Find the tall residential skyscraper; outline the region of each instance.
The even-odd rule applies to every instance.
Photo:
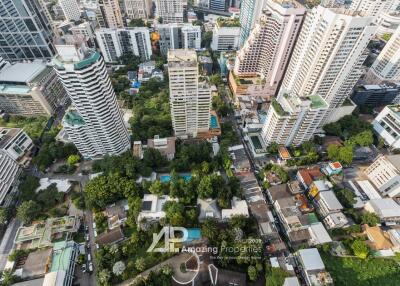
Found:
[[[372,22],[374,17],[361,17],[359,13],[343,9],[334,9],[318,6],[308,13],[305,20],[282,84],[282,89],[298,96],[305,97],[312,95],[319,95],[328,103],[331,110],[342,105],[351,92],[362,73],[362,64],[367,57],[366,48],[377,28]]]
[[[59,55],[53,60],[55,69],[69,96],[72,102],[72,107],[66,113],[63,119],[63,126],[70,140],[74,143],[81,154],[86,158],[93,158],[109,154],[120,154],[130,148],[130,142],[128,132],[124,124],[123,118],[117,102],[115,94],[103,60],[100,54],[94,50],[82,46],[70,44],[61,44],[56,46]]]
[[[234,74],[241,76],[252,76],[259,75],[266,80],[265,91],[265,96],[274,96],[281,81],[297,39],[301,26],[305,12],[305,8],[296,1],[286,1],[283,3],[279,0],[267,0],[265,7],[261,16],[241,50],[238,52],[235,63]]]
[[[145,19],[149,18],[151,14],[152,4],[152,0],[124,0],[126,14],[129,19]]]
[[[351,7],[350,5],[350,10],[355,11],[363,12],[365,17],[366,16],[371,16],[375,19],[383,13],[388,12],[395,9],[399,6],[399,0],[352,0]]]
[[[156,17],[162,19],[162,23],[183,23],[183,11],[184,13],[183,5],[183,1],[181,0],[156,0]]]
[[[240,26],[241,28],[240,33],[239,46],[241,47],[249,36],[251,31],[254,27],[256,22],[259,18],[266,1],[267,0],[243,0],[241,3],[240,15],[239,20],[240,18]]]
[[[17,192],[18,188],[18,178],[21,171],[17,162],[12,159],[7,153],[0,149],[0,206],[9,206],[10,202],[12,198],[12,194]],[[7,138],[2,138],[2,134],[0,134],[0,143]]]
[[[384,81],[387,81],[396,83],[400,83],[400,27],[398,27],[395,32],[390,39],[373,64],[368,73],[366,77],[366,81],[370,83],[380,83]]]
[[[268,110],[266,120],[261,135],[265,143],[268,145],[274,142],[284,146],[299,145],[304,142],[310,140],[323,119],[328,108],[328,104],[318,95],[313,95],[306,98],[301,98],[295,95],[290,95],[286,93],[276,100],[274,98]]]
[[[75,0],[59,0],[59,3],[64,13],[66,19],[70,21],[79,21],[81,17],[81,13],[80,8],[77,1]]]
[[[43,9],[39,4],[37,0],[4,0],[0,2],[0,56],[9,61],[13,61],[42,58],[51,59],[55,52],[52,42],[53,35],[49,20],[46,16]]]
[[[284,141],[288,144],[299,144],[311,138],[313,132],[326,121],[329,116],[336,108],[340,107],[351,92],[362,72],[362,65],[367,55],[364,50],[378,27],[372,24],[373,17],[361,17],[359,13],[343,9],[334,9],[318,6],[308,13],[305,20],[279,92],[277,103],[287,106],[284,102],[287,98],[297,98],[314,101],[307,110],[307,114],[317,106],[318,114],[313,118],[310,127],[304,128],[304,124],[308,124],[310,119],[299,120],[297,114],[293,118],[296,123],[291,126],[292,130],[283,134],[280,142]],[[268,115],[263,131],[265,141],[269,143],[282,132],[278,129],[273,129],[275,117]],[[268,114],[273,114],[274,104],[268,109]],[[297,134],[291,138],[289,134]],[[287,111],[285,106],[282,111]],[[290,114],[296,114],[293,110]],[[324,115],[321,121],[320,115]],[[315,130],[311,133],[313,126]],[[326,103],[327,108],[323,107]]]
[[[100,29],[96,31],[96,38],[105,62],[118,62],[119,57],[125,54],[130,54],[138,56],[144,61],[149,60],[152,54],[152,53],[149,29],[146,27],[137,27],[133,28],[113,29]]]
[[[171,23],[169,24],[161,24],[157,25],[157,29],[160,36],[159,44],[160,46],[160,51],[163,55],[167,55],[169,49],[201,49],[201,26],[194,26],[188,23]]]
[[[176,136],[184,138],[187,137],[196,137],[199,133],[208,132],[210,125],[211,90],[209,84],[199,78],[199,74],[197,56],[195,50],[170,50],[168,53],[168,70],[169,78],[170,100],[171,113],[173,128]]]
[[[124,26],[120,7],[119,2],[118,0],[98,0],[98,8],[96,18],[98,19],[98,23],[101,29],[102,28],[121,28]]]

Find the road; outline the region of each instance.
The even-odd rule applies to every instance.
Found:
[[[5,264],[6,266],[8,256],[10,253],[12,249],[14,244],[14,240],[16,233],[18,229],[21,225],[20,221],[14,218],[15,219],[12,219],[8,226],[6,231],[1,241],[0,248],[0,270],[4,270]]]

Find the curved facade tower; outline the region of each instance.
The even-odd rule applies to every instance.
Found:
[[[63,126],[69,138],[76,146],[82,155],[86,158],[93,158],[109,154],[120,154],[130,148],[130,142],[128,132],[124,124],[122,115],[119,109],[114,91],[105,66],[104,61],[100,54],[94,50],[83,47],[76,47],[73,45],[58,45],[57,48],[59,55],[53,60],[56,71],[68,94],[71,99],[73,107],[67,112],[63,119]]]

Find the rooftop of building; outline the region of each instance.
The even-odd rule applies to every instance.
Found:
[[[319,192],[319,198],[323,200],[326,204],[330,210],[339,210],[344,208],[338,200],[333,191],[328,190],[328,191]]]
[[[240,27],[240,23],[239,18],[228,18],[218,17],[217,19],[217,23],[219,27]]]
[[[327,108],[328,106],[328,105],[324,99],[321,96],[317,95],[312,95],[307,98],[311,101],[311,106],[309,106],[313,109]]]
[[[31,88],[27,86],[22,85],[6,84],[0,84],[0,94],[23,94],[21,95],[28,94],[31,90]]]
[[[298,253],[300,257],[305,270],[308,271],[318,270],[322,270],[326,268],[322,260],[317,248],[310,248],[308,249],[302,249],[298,251]]]
[[[398,155],[386,155],[386,159],[400,172],[400,154],[396,154]]]
[[[397,204],[393,199],[389,198],[383,198],[381,199],[373,199],[368,202],[367,205],[370,205],[378,216],[383,219],[393,217],[400,217],[400,205]]]
[[[0,83],[8,83],[13,84],[30,82],[34,79],[40,74],[48,68],[45,62],[39,61],[35,61],[31,62],[24,62],[16,63],[12,65],[8,65],[3,68],[0,72]]]
[[[48,270],[50,263],[51,259],[50,259],[52,251],[52,248],[45,248],[30,253],[25,261],[24,265],[22,267],[22,277],[23,279],[31,277],[31,278],[36,277],[38,277],[44,275]]]
[[[71,108],[65,115],[63,119],[64,122],[71,126],[78,126],[85,125],[85,123],[84,119],[80,116],[76,110],[72,110]]]
[[[319,166],[314,168],[308,169],[302,169],[298,170],[298,176],[300,176],[305,184],[308,186],[309,186],[314,182],[312,181],[317,180],[323,178],[324,176],[320,170]]]
[[[185,66],[197,66],[197,55],[195,50],[193,49],[181,49],[171,50],[171,48],[168,52],[168,57],[167,55],[168,62],[168,66],[171,67],[175,67],[180,65]]]
[[[387,107],[400,119],[400,105],[388,105]]]
[[[76,243],[72,242],[61,241],[59,242],[54,243],[51,264],[50,272],[63,271],[67,271],[70,266],[70,263],[73,263],[72,258],[75,246],[75,244]]]
[[[0,149],[4,148],[4,147],[14,139],[17,134],[19,134],[22,129],[18,128],[12,128],[0,127]]]

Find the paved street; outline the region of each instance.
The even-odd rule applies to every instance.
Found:
[[[14,241],[15,236],[18,229],[21,225],[20,221],[16,219],[12,219],[12,220],[9,224],[5,233],[1,241],[0,248],[0,270],[3,270],[7,262],[7,258],[13,247]]]

